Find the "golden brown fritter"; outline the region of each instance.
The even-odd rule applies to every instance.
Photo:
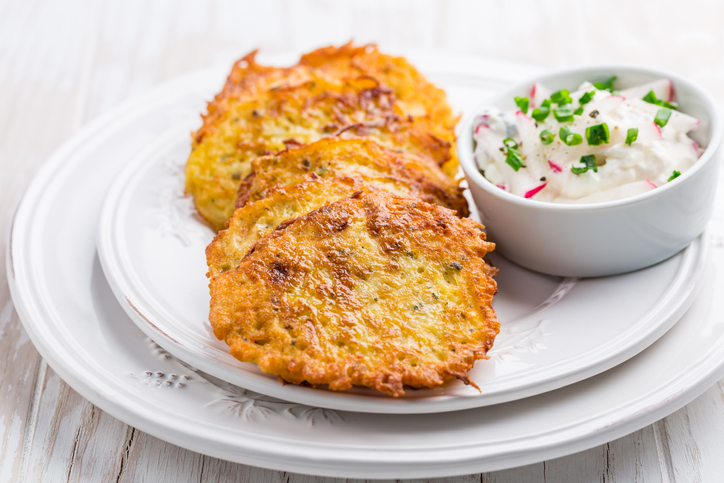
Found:
[[[266,156],[255,159],[252,164],[252,173],[240,184],[237,208],[266,196],[267,191],[275,186],[290,186],[301,182],[313,173],[324,179],[346,176],[354,176],[381,189],[403,196],[411,196],[455,210],[460,217],[469,215],[467,202],[462,195],[462,189],[427,160],[413,154],[396,153],[382,147],[370,139],[349,139],[329,138],[294,149],[283,151],[275,155]]]
[[[217,337],[230,345],[232,355],[242,361],[255,363],[264,371],[292,383],[328,384],[335,391],[363,385],[397,397],[404,393],[403,386],[434,387],[454,377],[470,383],[467,372],[491,347],[500,327],[491,305],[496,289],[492,269],[482,259],[494,246],[486,241],[481,225],[471,220],[457,218],[450,210],[414,199],[376,191],[353,195],[283,224],[257,242],[235,269],[219,274],[212,289],[210,321]]]
[[[278,186],[269,190],[266,197],[236,210],[229,222],[228,228],[219,232],[206,250],[208,270],[207,276],[210,280],[210,287],[219,274],[236,267],[247,252],[261,237],[269,233],[286,220],[299,217],[330,203],[350,196],[359,191],[366,191],[371,188],[354,177],[343,177],[324,180],[313,174],[309,179],[289,187]]]
[[[275,87],[299,85],[320,76],[342,79],[370,76],[392,89],[393,93],[399,100],[405,114],[424,119],[434,129],[437,136],[454,146],[455,141],[454,128],[460,116],[454,116],[447,101],[445,92],[431,83],[412,65],[403,57],[395,57],[381,53],[375,45],[354,46],[351,42],[340,47],[327,47],[318,49],[302,56],[299,64],[286,68],[263,66],[256,62],[257,51],[253,51],[235,63],[223,89],[208,106],[203,125],[194,135],[195,142],[200,142],[207,133],[214,130],[216,124],[228,109],[232,100],[247,99]],[[457,174],[457,159],[453,148],[446,172],[450,171],[453,177]]]
[[[376,45],[354,46],[351,42],[340,47],[325,47],[301,56],[300,65],[309,66],[336,77],[349,77],[369,75],[377,79],[384,85],[390,87],[406,114],[413,116],[419,122],[425,123],[432,133],[452,146],[451,158],[442,167],[444,172],[454,179],[459,172],[459,164],[455,150],[455,138],[454,129],[460,117],[453,114],[444,91],[428,81],[418,70],[403,57],[394,57],[380,52]]]
[[[285,68],[265,66],[258,64],[255,60],[257,52],[256,50],[243,57],[234,64],[223,88],[207,106],[207,114],[202,114],[203,124],[193,135],[194,144],[200,143],[206,135],[211,133],[217,129],[218,124],[234,104],[251,98],[276,87],[288,87],[301,84],[311,80],[312,70],[302,66],[297,65]]]
[[[403,57],[396,57],[381,53],[375,45],[354,46],[351,42],[340,47],[332,46],[318,49],[301,57],[300,65],[315,68],[335,77],[351,77],[369,75],[379,80],[382,84],[391,88],[406,113],[426,122],[437,136],[454,146],[455,142],[454,128],[460,117],[453,114],[444,91],[428,81],[418,70]],[[453,157],[444,167],[445,172],[453,177],[457,174],[459,165],[454,151]]]
[[[394,57],[380,52],[375,44],[355,46],[351,42],[340,47],[331,46],[318,49],[302,56],[299,64],[317,69],[337,77],[353,77],[367,75],[375,77],[383,84],[391,88],[404,106],[407,113],[417,117],[430,116],[437,119],[440,125],[452,130],[457,122],[447,101],[445,92],[431,83],[411,64],[403,57]]]
[[[370,137],[386,147],[415,154],[441,164],[450,159],[450,144],[433,135],[425,125],[414,121],[403,114],[390,90],[371,77],[363,77],[342,81],[319,78],[294,86],[280,86],[240,100],[230,99],[227,108],[194,146],[186,165],[186,191],[193,195],[199,213],[216,229],[221,229],[233,212],[238,185],[250,172],[252,159],[331,136],[344,137]]]

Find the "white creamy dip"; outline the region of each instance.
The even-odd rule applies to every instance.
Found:
[[[610,78],[607,83],[584,82],[575,92],[559,91],[554,93],[536,82],[527,98],[516,98],[517,110],[503,111],[493,107],[480,114],[474,123],[475,159],[482,174],[495,185],[515,195],[542,201],[562,203],[589,203],[620,199],[646,192],[667,183],[690,168],[701,155],[701,148],[686,134],[700,123],[697,119],[675,110],[673,86],[667,78],[633,88],[616,91]]]

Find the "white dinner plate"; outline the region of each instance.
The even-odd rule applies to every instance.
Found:
[[[499,291],[493,303],[501,323],[501,331],[490,354],[491,360],[477,362],[469,376],[479,385],[481,392],[456,380],[436,389],[408,390],[404,397],[392,398],[371,389],[360,388],[339,393],[326,389],[281,384],[274,376],[262,374],[254,364],[239,362],[231,356],[227,345],[215,337],[208,322],[209,302],[204,251],[214,234],[197,215],[191,198],[184,195],[184,166],[190,152],[189,129],[199,125],[199,112],[192,111],[176,116],[177,128],[170,129],[130,158],[109,191],[102,210],[98,240],[100,261],[111,287],[126,313],[147,335],[173,355],[214,376],[247,389],[293,402],[340,410],[386,413],[423,413],[467,409],[514,400],[552,390],[602,372],[635,355],[657,339],[680,318],[696,294],[706,258],[706,244],[699,238],[677,256],[647,269],[620,276],[580,280],[551,277],[528,271],[492,254],[491,258],[499,269]],[[459,74],[440,80],[460,111],[479,105],[469,98],[482,98],[498,85],[482,77]],[[197,98],[199,105],[215,93],[207,86],[222,83],[223,77],[206,82],[166,91],[180,100]],[[110,128],[102,141],[109,150],[126,140],[125,128],[138,121],[126,118]],[[420,64],[420,68],[433,74],[437,63]]]
[[[27,191],[14,220],[7,251],[7,273],[14,304],[33,343],[53,369],[78,392],[105,411],[142,431],[192,450],[233,461],[280,470],[340,477],[410,478],[455,475],[508,468],[581,451],[639,429],[685,405],[724,375],[724,297],[724,213],[721,195],[708,231],[711,254],[703,279],[703,291],[686,314],[671,330],[639,355],[602,374],[547,394],[495,406],[431,415],[396,415],[351,413],[303,406],[256,394],[216,379],[180,362],[146,337],[126,316],[103,276],[95,246],[100,206],[118,172],[139,149],[175,127],[178,111],[185,107],[196,112],[201,108],[194,97],[182,108],[171,91],[196,84],[209,73],[176,80],[98,119],[62,146],[40,170]],[[120,121],[128,138],[110,150],[106,142],[118,134],[108,130]],[[490,69],[487,62],[468,63]],[[86,185],[78,181],[87,177],[94,181]]]

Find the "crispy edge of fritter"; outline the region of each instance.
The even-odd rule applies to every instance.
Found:
[[[463,190],[438,168],[426,159],[407,153],[396,153],[379,145],[372,138],[350,139],[326,138],[319,141],[272,155],[258,158],[252,162],[252,173],[240,184],[236,207],[242,207],[247,203],[262,199],[268,190],[276,186],[289,186],[299,182],[313,172],[324,178],[359,175],[365,182],[382,185],[386,183],[408,189],[406,195],[455,210],[460,217],[469,216],[468,203],[462,194]]]
[[[336,76],[369,75],[379,78],[383,84],[392,88],[403,103],[415,101],[425,106],[425,112],[410,112],[416,116],[431,116],[440,125],[449,130],[453,130],[459,118],[453,115],[445,91],[429,81],[422,73],[404,57],[381,53],[376,44],[370,44],[355,46],[352,41],[338,47],[333,46],[323,47],[301,56],[299,64],[315,68]]]
[[[220,231],[206,248],[207,274],[210,290],[215,278],[223,272],[235,268],[254,243],[266,234],[275,230],[280,224],[288,219],[302,216],[320,207],[343,198],[348,197],[357,192],[375,190],[355,177],[342,177],[325,180],[313,173],[300,183],[289,187],[277,186],[269,190],[264,198],[247,204],[234,212],[227,229]],[[290,205],[296,205],[298,211],[296,215],[286,216],[278,214],[279,207],[286,208]],[[265,228],[260,228],[259,223]]]
[[[360,77],[352,80],[330,82],[322,78],[291,86],[282,86],[242,101],[235,101],[227,116],[237,116],[244,119],[232,128],[228,119],[220,119],[202,142],[194,146],[185,166],[186,183],[185,192],[192,194],[198,213],[217,230],[222,229],[233,213],[235,192],[239,185],[238,178],[231,179],[234,174],[248,175],[252,161],[256,156],[281,150],[284,145],[298,146],[318,138],[360,136],[378,140],[385,145],[416,154],[432,163],[444,163],[454,154],[449,143],[438,138],[428,130],[426,125],[411,120],[401,114],[391,90],[380,85],[376,78]],[[278,132],[270,137],[256,133],[265,123],[272,122],[280,128],[292,122],[281,112],[275,112],[274,106],[289,104],[300,108],[296,126],[311,112],[316,113],[312,118],[323,123],[314,124],[312,138],[293,139],[295,128],[281,136]],[[327,122],[334,123],[339,115],[350,123],[335,132],[327,133]],[[244,143],[230,148],[228,142],[238,136],[238,143]],[[251,115],[258,110],[266,115]],[[234,162],[223,161],[230,155]]]
[[[499,323],[491,304],[498,287],[492,277],[497,271],[485,263],[483,257],[495,247],[487,241],[481,225],[469,219],[458,219],[450,210],[409,198],[401,198],[381,191],[356,194],[284,223],[256,243],[236,269],[220,274],[212,294],[209,319],[217,337],[227,343],[233,356],[242,361],[256,363],[263,372],[276,375],[284,381],[293,383],[328,384],[332,390],[344,390],[356,386],[367,386],[396,397],[404,394],[404,386],[418,387],[435,387],[454,377],[472,385],[467,373],[476,361],[485,358],[499,330]],[[297,269],[316,270],[321,269],[304,258],[308,251],[294,252],[296,268],[276,261],[280,250],[297,247],[299,238],[307,231],[315,231],[313,236],[323,242],[348,227],[344,220],[363,211],[368,229],[375,233],[388,255],[401,249],[398,236],[404,233],[411,242],[417,241],[415,248],[438,258],[454,251],[455,258],[464,262],[451,264],[465,277],[465,284],[461,284],[477,307],[468,306],[482,319],[478,327],[478,335],[482,340],[476,344],[449,340],[448,347],[449,357],[444,361],[408,365],[387,351],[377,358],[387,355],[388,362],[371,360],[372,365],[366,366],[362,355],[351,355],[342,360],[327,360],[317,332],[324,327],[315,326],[311,318],[301,326],[295,318],[283,318],[286,310],[293,316],[296,307],[285,305],[277,294],[289,292],[295,282],[299,284]],[[309,335],[318,357],[310,356],[305,347],[301,353],[295,339],[288,345],[293,323]],[[239,325],[253,321],[257,330],[263,330],[258,324],[266,324],[275,317],[278,323],[265,326],[261,338],[243,333]],[[245,283],[253,284],[254,297],[240,297],[240,291]],[[460,329],[456,325],[444,333],[446,338],[453,339],[452,330]],[[377,339],[390,343],[390,338],[379,332]],[[292,347],[293,355],[284,355],[282,349]],[[335,305],[343,303],[342,296],[334,296]],[[407,349],[398,346],[398,353],[403,354]],[[312,313],[323,313],[318,306]],[[271,299],[264,303],[266,291]],[[403,214],[397,213],[401,208],[408,211]]]
[[[237,101],[252,98],[260,93],[276,87],[293,85],[305,82],[310,78],[310,70],[303,66],[297,65],[284,68],[260,65],[255,61],[258,50],[254,50],[234,63],[222,90],[207,105],[207,114],[201,114],[203,122],[202,126],[192,134],[194,144],[200,143],[207,134],[216,129],[216,125],[221,119],[228,109],[231,101]]]
[[[403,106],[421,123],[426,125],[432,134],[442,141],[450,145],[451,158],[440,165],[444,171],[451,179],[458,179],[460,170],[456,150],[456,136],[454,130],[461,116],[454,115],[448,102],[446,92],[429,81],[422,73],[404,57],[397,57],[380,52],[376,44],[355,46],[350,42],[339,47],[332,46],[324,47],[303,55],[298,65],[310,66],[336,76],[370,75],[379,79],[382,84],[391,87]],[[420,112],[415,104],[423,106],[425,112]]]
[[[410,97],[424,104],[427,109],[423,116],[431,116],[433,122],[452,132],[460,117],[453,115],[444,91],[430,82],[404,57],[396,57],[380,52],[375,44],[355,46],[350,42],[338,47],[333,46],[323,47],[303,55],[298,64],[290,67],[274,67],[261,65],[256,62],[257,50],[252,51],[234,63],[223,88],[207,106],[207,114],[202,116],[204,122],[201,128],[192,135],[195,142],[199,142],[225,110],[229,99],[234,98],[252,97],[260,91],[283,85],[290,85],[308,80],[313,73],[322,73],[339,78],[358,76],[383,77],[387,79],[398,79],[405,88],[397,87],[400,98]],[[403,73],[404,75],[391,76],[387,72]],[[405,96],[409,89],[411,96]],[[410,113],[417,116],[421,113]]]
[[[290,67],[271,67],[256,63],[257,49],[235,62],[222,90],[207,105],[207,113],[202,115],[203,125],[191,135],[195,146],[214,129],[229,107],[230,101],[253,97],[260,92],[275,88],[299,84],[321,75],[341,79],[353,77],[369,77],[393,88],[402,105],[416,112],[407,112],[417,118],[420,124],[425,125],[431,136],[446,146],[450,153],[449,159],[442,162],[443,171],[454,180],[458,173],[459,164],[455,150],[456,137],[453,129],[461,116],[454,116],[444,91],[432,83],[403,57],[396,57],[381,53],[375,44],[355,46],[350,42],[339,47],[330,46],[318,49],[302,56],[298,64]],[[424,105],[424,113],[408,106],[417,103]]]

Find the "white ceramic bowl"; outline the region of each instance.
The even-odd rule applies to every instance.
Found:
[[[722,137],[722,126],[717,106],[712,97],[696,84],[673,73],[651,69],[616,65],[568,69],[526,81],[496,95],[464,118],[458,137],[458,150],[460,161],[490,241],[496,242],[496,251],[515,263],[536,271],[561,276],[586,277],[613,275],[635,270],[655,264],[677,253],[703,232],[711,214],[718,178],[718,162]],[[554,91],[563,88],[573,90],[586,80],[602,80],[612,75],[617,75],[616,88],[624,89],[662,78],[669,78],[673,83],[680,110],[702,121],[689,135],[706,150],[695,165],[678,178],[652,191],[625,199],[599,203],[579,204],[560,204],[526,199],[497,188],[480,173],[474,158],[473,124],[475,117],[487,107],[496,106],[502,109],[515,109],[514,96],[528,96],[534,81],[538,81]]]

